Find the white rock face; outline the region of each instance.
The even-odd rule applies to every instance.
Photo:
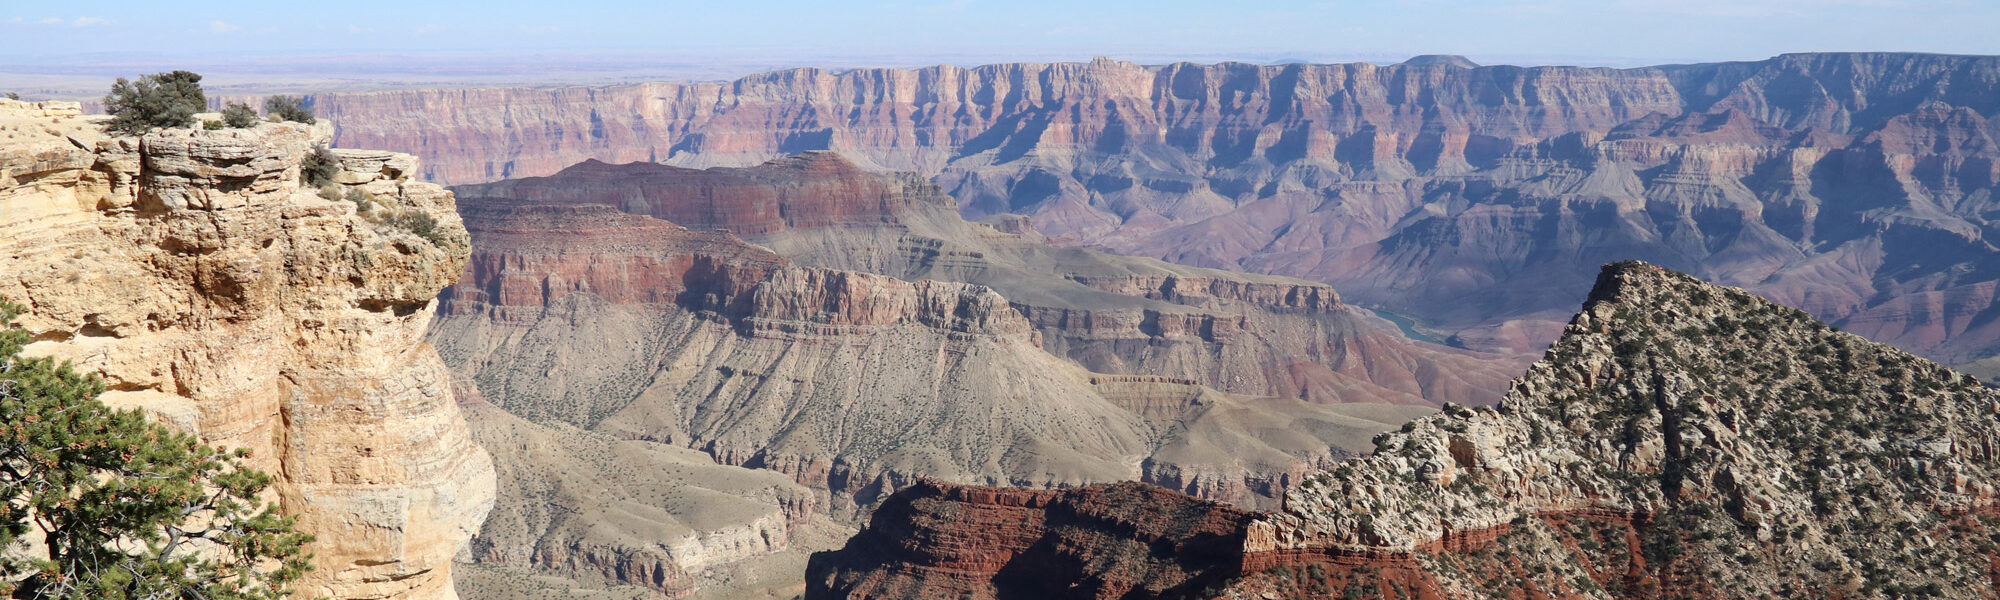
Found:
[[[313,535],[317,567],[299,587],[305,597],[430,600],[453,598],[450,561],[482,521],[494,498],[493,464],[469,436],[436,351],[422,341],[435,294],[455,278],[470,249],[448,191],[396,177],[415,160],[405,155],[365,154],[343,160],[341,181],[363,182],[373,204],[365,216],[354,202],[324,199],[300,184],[300,162],[329,136],[328,128],[281,123],[218,131],[162,130],[139,137],[106,137],[92,120],[42,105],[0,100],[0,295],[31,307],[20,323],[37,336],[27,352],[69,360],[106,378],[108,404],[145,410],[164,423],[194,432],[208,443],[250,449],[256,467],[278,476],[274,497]],[[436,222],[427,232],[403,226],[388,216],[420,214]]]

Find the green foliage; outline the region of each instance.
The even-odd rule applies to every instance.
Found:
[[[258,116],[255,110],[246,104],[232,102],[227,104],[222,113],[223,121],[228,127],[237,128],[249,128],[254,126],[258,120]]]
[[[365,215],[370,213],[375,203],[369,196],[369,194],[359,188],[352,188],[346,193],[345,200],[356,205],[357,209],[357,213]],[[435,224],[433,220],[433,229]]]
[[[211,131],[225,129],[225,124],[221,121],[209,120],[202,123],[204,130],[209,130]]]
[[[132,134],[139,134],[155,128],[194,126],[194,115],[206,108],[206,98],[199,83],[201,75],[178,69],[172,72],[146,75],[135,81],[119,78],[103,100],[106,112],[113,117],[108,127],[112,130]]]
[[[288,585],[311,567],[302,547],[312,539],[257,497],[272,481],[270,476],[243,466],[244,451],[226,452],[149,422],[139,412],[113,410],[96,400],[105,387],[99,379],[48,359],[19,356],[30,337],[22,329],[7,327],[0,334],[0,459],[0,546],[14,548],[31,540],[44,545],[31,553],[0,554],[0,595],[39,600],[194,600],[273,600],[289,596]],[[11,323],[22,308],[0,299],[0,323]]]
[[[19,101],[21,97],[18,93],[14,92],[7,92],[5,95],[7,99]]]
[[[266,98],[265,105],[265,112],[274,118],[279,120],[310,124],[316,123],[316,119],[312,109],[306,106],[303,98],[296,96],[277,95]]]
[[[437,220],[429,214],[421,211],[404,211],[398,214],[390,216],[385,222],[410,232],[435,244],[441,244],[445,241],[437,230]]]
[[[308,187],[322,187],[333,184],[341,168],[339,159],[327,146],[319,146],[305,156],[301,164],[301,180]],[[339,199],[338,194],[330,199]]]

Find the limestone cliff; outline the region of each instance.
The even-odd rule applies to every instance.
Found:
[[[1473,65],[1439,56],[1397,64],[1139,65],[1115,61],[910,69],[788,70],[722,83],[653,83],[603,88],[435,90],[318,95],[316,104],[339,123],[341,144],[422,152],[435,177],[457,184],[551,174],[582,160],[745,166],[807,150],[834,150],[869,169],[917,171],[955,196],[969,218],[1019,212],[1050,237],[1186,264],[1287,275],[1332,284],[1351,302],[1407,315],[1468,347],[1536,354],[1557,336],[1602,262],[1641,258],[1780,299],[1857,333],[1954,365],[2000,355],[2000,319],[1993,318],[1996,186],[2000,186],[2000,57],[1881,53],[1792,54],[1759,61],[1618,69]]]
[[[1994,449],[2000,395],[1972,379],[1892,348],[1828,328],[1801,311],[1643,263],[1610,264],[1562,339],[1492,408],[1451,408],[1376,438],[1376,453],[1314,476],[1287,492],[1284,510],[1206,533],[1238,544],[1204,564],[1172,568],[1171,552],[1134,556],[1125,546],[1140,540],[1155,549],[1199,541],[1202,535],[1102,524],[1040,538],[1056,544],[959,544],[961,537],[987,531],[1044,532],[1040,518],[979,507],[980,490],[950,490],[890,499],[885,505],[917,508],[883,516],[842,550],[815,558],[808,597],[920,598],[939,592],[978,598],[1048,597],[1009,587],[1008,564],[1057,557],[1089,566],[1051,585],[1057,597],[1157,597],[1191,573],[1222,571],[1224,581],[1179,595],[1222,598],[1328,597],[1449,598],[1735,598],[1795,595],[1848,598],[1994,598],[2000,545],[1994,514],[2000,463]],[[1052,507],[1092,495],[1087,490],[1040,503]],[[1187,500],[1146,502],[1173,510]],[[1131,504],[1098,512],[1138,510]]]
[[[108,405],[138,408],[209,443],[251,450],[254,466],[276,475],[276,499],[318,540],[311,548],[317,567],[298,587],[312,597],[452,599],[451,562],[493,503],[493,465],[471,438],[451,394],[448,371],[422,336],[432,316],[432,298],[455,278],[470,249],[447,190],[408,179],[416,161],[407,155],[342,150],[336,191],[361,190],[373,212],[364,216],[355,202],[327,199],[300,184],[301,162],[330,136],[328,128],[277,122],[220,131],[160,130],[138,137],[110,137],[71,105],[0,101],[0,293],[30,307],[21,322],[36,336],[27,353],[59,357],[105,377]],[[399,227],[391,215],[434,220],[429,231]]]

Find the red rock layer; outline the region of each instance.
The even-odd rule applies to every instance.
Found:
[[[1216,533],[1237,545],[1202,565],[1163,570],[1157,561],[1132,565],[1134,543],[1157,549],[1204,539],[1205,528],[1162,542],[1144,527],[1101,528],[1048,540],[1046,519],[1032,511],[986,511],[978,501],[916,502],[892,497],[884,506],[898,506],[841,550],[814,557],[807,598],[917,598],[933,592],[990,597],[1155,597],[1197,571],[1229,574],[1213,584],[1172,594],[1195,598],[1366,597],[1413,598],[1735,598],[1775,596],[1992,598],[2000,595],[2000,536],[1994,535],[2000,455],[1993,418],[2000,392],[1906,353],[1828,328],[1798,311],[1645,263],[1607,265],[1585,307],[1544,359],[1517,381],[1497,409],[1451,408],[1375,438],[1376,452],[1320,473],[1287,490],[1283,511],[1252,515],[1246,526]],[[1044,546],[1081,558],[1082,573],[1048,569],[1051,580],[1032,590],[1001,587],[1007,564],[1031,559]],[[1187,500],[1158,495],[1098,509],[1110,513],[1182,506]],[[1039,539],[1025,551],[1015,542],[958,544],[965,529]],[[993,561],[960,560],[988,548],[999,549]],[[967,496],[927,491],[914,498]],[[1096,596],[1104,580],[1121,584]],[[1088,490],[1057,498],[1094,498]]]
[[[615,304],[685,305],[696,308],[724,308],[727,303],[742,298],[771,271],[785,264],[780,257],[725,233],[692,231],[674,224],[597,205],[543,205],[485,200],[460,208],[468,230],[479,242],[459,282],[440,296],[444,314],[484,313],[498,320],[515,320],[539,315],[541,309],[580,295]]]
[[[815,554],[807,570],[808,598],[947,598],[981,600],[1000,598],[1082,598],[1099,599],[1177,597],[1220,584],[1235,575],[1244,527],[1252,514],[1140,483],[1092,486],[1070,491],[1035,491],[943,484],[923,480],[901,491],[874,512],[869,527],[840,550]]]
[[[613,165],[591,160],[563,169],[561,180],[508,180],[469,189],[474,195],[528,202],[605,205],[699,229],[719,229],[743,235],[763,235],[796,228],[826,228],[858,225],[897,224],[899,216],[921,202],[951,208],[950,198],[937,193],[933,185],[911,178],[874,176],[832,153],[811,152],[746,169],[691,169],[644,163]]]

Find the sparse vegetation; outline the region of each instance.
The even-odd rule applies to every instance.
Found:
[[[344,199],[356,205],[357,213],[365,215],[370,213],[375,203],[369,196],[367,192],[358,188],[349,189]]]
[[[273,600],[291,595],[287,586],[310,567],[302,546],[311,539],[258,497],[273,479],[242,464],[247,452],[227,452],[152,423],[137,411],[114,410],[97,401],[105,386],[96,375],[79,373],[48,358],[24,358],[19,354],[31,336],[11,324],[22,308],[0,299],[0,396],[0,495],[0,544],[13,550],[32,539],[43,547],[0,555],[0,594],[23,599],[164,599]]]
[[[246,104],[231,102],[222,111],[223,122],[229,127],[236,128],[249,128],[255,126],[259,117],[255,110]]]
[[[272,120],[296,122],[306,124],[313,124],[317,121],[311,108],[307,106],[303,98],[298,96],[277,95],[267,97],[264,104],[265,111]]]
[[[307,154],[301,163],[301,181],[305,186],[320,188],[333,184],[341,169],[339,158],[327,146],[319,146]],[[342,197],[337,193],[328,199],[338,200]]]
[[[137,80],[118,79],[103,100],[106,113],[113,116],[108,129],[129,134],[140,134],[155,128],[188,127],[195,125],[195,114],[206,108],[206,98],[200,85],[201,75],[187,71],[177,71],[142,76]]]

